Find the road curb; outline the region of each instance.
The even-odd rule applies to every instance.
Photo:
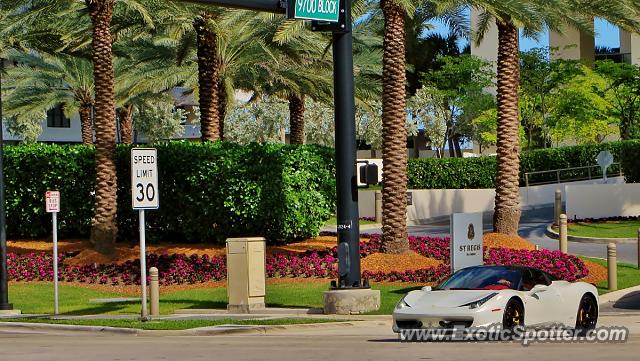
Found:
[[[48,332],[46,331],[96,333],[136,336],[208,336],[225,335],[248,334],[264,334],[309,329],[325,329],[350,327],[372,325],[386,325],[387,323],[383,321],[348,321],[346,322],[334,322],[305,324],[283,325],[254,326],[248,325],[224,325],[203,327],[183,330],[148,330],[102,326],[69,325],[40,323],[8,322],[0,322],[0,330],[8,331],[15,330]]]
[[[605,244],[612,243],[635,244],[639,241],[635,238],[600,238],[590,237],[576,236],[568,235],[567,237],[568,241],[572,242],[585,243]],[[553,239],[559,239],[559,233],[552,229],[553,223],[547,226],[545,234],[549,237]]]
[[[8,330],[15,329],[38,331],[54,331],[77,332],[107,333],[125,335],[134,335],[138,333],[139,329],[122,328],[103,326],[92,326],[76,325],[56,324],[38,323],[18,322],[0,322],[0,329]]]
[[[601,303],[606,302],[616,302],[623,298],[625,296],[633,292],[640,292],[640,286],[635,286],[611,292],[599,296],[599,298]]]

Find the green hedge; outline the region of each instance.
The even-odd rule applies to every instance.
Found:
[[[154,239],[188,241],[221,241],[230,236],[265,236],[271,241],[289,241],[314,235],[332,214],[335,207],[335,190],[333,150],[316,146],[252,145],[243,146],[225,142],[209,144],[186,142],[172,142],[157,145],[160,186],[160,210],[147,212],[148,238]],[[93,188],[95,183],[94,148],[86,146],[60,146],[39,144],[30,146],[6,146],[7,214],[8,232],[11,237],[41,237],[50,233],[50,217],[44,214],[43,196],[47,189],[60,189],[62,199],[59,217],[60,230],[63,236],[88,236],[94,204]],[[128,240],[137,238],[137,215],[131,208],[130,183],[130,147],[121,145],[117,149],[119,238]]]
[[[495,188],[495,180],[496,158],[491,156],[477,158],[411,159],[408,163],[408,185],[410,189],[462,189]],[[596,155],[603,150],[610,150],[614,156],[614,162],[620,162],[628,182],[640,182],[640,141],[624,141],[607,143],[596,145],[587,145],[526,151],[521,154],[520,182],[523,187],[525,183],[524,173],[530,172],[596,165]],[[530,182],[551,182],[556,180],[556,173],[530,176]],[[564,179],[587,176],[587,170],[569,172],[562,172],[560,176]],[[614,174],[620,170],[616,167],[611,167],[608,174]],[[598,172],[593,170],[594,175]]]

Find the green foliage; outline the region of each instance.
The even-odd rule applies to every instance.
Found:
[[[477,158],[439,158],[410,159],[408,163],[408,186],[412,189],[462,189],[495,188],[495,157],[481,157]],[[596,155],[603,150],[609,150],[614,156],[614,160],[620,163],[627,182],[640,182],[640,159],[636,156],[640,151],[640,141],[624,141],[618,142],[536,150],[523,152],[520,157],[520,185],[525,186],[525,173],[539,171],[596,165]],[[556,181],[556,173],[531,176],[530,182]],[[587,175],[585,170],[578,170],[571,172],[563,172],[561,176],[565,178]],[[619,168],[613,167],[609,169],[609,175],[618,172]]]
[[[595,143],[601,143],[608,135],[617,133],[616,119],[611,116],[612,108],[608,91],[607,79],[584,65],[581,74],[577,75],[556,92],[554,98],[551,102],[551,139],[557,144],[570,139],[580,144]]]
[[[149,142],[154,143],[161,140],[170,139],[185,130],[181,124],[186,120],[185,110],[180,109],[175,109],[173,103],[172,99],[163,99],[163,97],[159,97],[145,101],[138,105],[134,113],[134,127],[148,138]]]
[[[209,241],[222,242],[228,236],[265,236],[271,241],[289,241],[315,235],[334,210],[335,191],[333,150],[316,146],[259,145],[254,143],[244,146],[225,142],[206,144],[183,142],[157,144],[159,162],[160,196],[160,210],[147,212],[148,237],[152,240]],[[95,179],[94,148],[89,146],[54,146],[38,144],[27,146],[10,146],[6,148],[7,216],[9,236],[14,237],[41,237],[50,233],[50,217],[44,213],[44,191],[54,189],[60,190],[62,198],[62,209],[59,215],[60,231],[63,237],[88,236],[94,203],[93,191]],[[118,222],[121,240],[137,240],[137,214],[131,209],[130,180],[130,147],[121,145],[117,148],[118,192]]]

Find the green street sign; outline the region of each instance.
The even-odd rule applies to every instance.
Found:
[[[295,0],[295,7],[294,18],[298,19],[315,20],[333,22],[338,22],[339,16],[339,0]]]

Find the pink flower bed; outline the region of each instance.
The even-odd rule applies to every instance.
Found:
[[[165,255],[150,254],[147,259],[148,267],[158,267],[161,285],[184,284],[193,284],[221,280],[226,277],[226,259],[222,257],[214,257],[193,255],[187,256],[183,254]],[[588,275],[588,270],[582,261],[576,257],[556,251],[542,250],[538,251],[516,250],[505,248],[493,248],[484,252],[485,264],[518,265],[536,267],[565,280],[572,281]],[[269,255],[266,260],[266,271],[267,277],[337,278],[337,246],[327,250]],[[128,261],[123,263],[91,266],[67,266],[62,264],[69,254],[60,254],[59,259],[59,275],[61,281],[95,284],[128,285],[139,284],[139,261]],[[8,257],[9,279],[15,281],[51,281],[53,277],[52,256],[41,252],[22,255],[10,253]],[[435,267],[412,271],[387,273],[364,271],[363,277],[375,282],[386,281],[433,283],[441,281],[451,273],[448,263]],[[411,249],[424,256],[449,262],[449,239],[445,237],[418,237],[410,236],[409,241]],[[380,235],[372,235],[369,242],[361,242],[360,251],[362,257],[378,252],[382,249]]]

